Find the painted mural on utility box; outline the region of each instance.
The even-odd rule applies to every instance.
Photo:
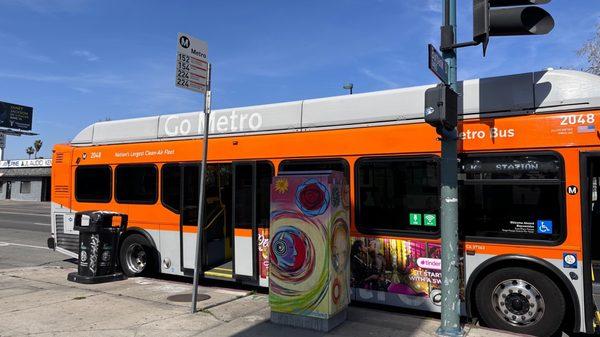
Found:
[[[291,314],[296,314],[321,318],[328,318],[345,308],[349,301],[349,256],[350,244],[349,239],[348,192],[343,175],[339,172],[317,173],[305,172],[301,175],[281,175],[273,178],[271,191],[270,254],[269,273],[271,311]]]

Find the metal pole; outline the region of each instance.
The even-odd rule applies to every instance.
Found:
[[[203,235],[204,213],[205,185],[207,161],[209,124],[211,105],[211,65],[209,62],[207,69],[207,85],[205,95],[204,118],[203,151],[200,174],[200,181],[199,200],[197,226],[197,233],[195,255],[195,263],[193,283],[192,302],[192,308],[191,313],[195,313],[197,308],[197,296],[198,280],[202,269],[201,244]]]
[[[441,289],[442,293],[441,318],[441,324],[436,333],[440,336],[462,336],[463,332],[460,324],[459,271],[458,221],[457,140],[457,128],[451,131],[443,131],[441,137],[442,148],[441,159],[441,191],[440,200],[442,261],[442,278]],[[449,66],[449,84],[454,91],[458,93],[457,72],[457,58],[455,49],[443,52],[443,56]],[[451,26],[454,32],[454,40],[452,44],[456,43],[456,0],[445,0],[444,13],[444,25]]]
[[[6,139],[6,135],[2,133],[0,133],[0,161],[3,161],[4,159],[5,145]]]

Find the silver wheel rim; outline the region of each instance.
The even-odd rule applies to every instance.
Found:
[[[545,311],[545,305],[544,300],[540,292],[531,284],[521,279],[509,279],[499,283],[493,290],[491,301],[497,315],[510,324],[517,326],[526,326],[533,325],[541,319]]]
[[[137,243],[128,246],[126,252],[126,261],[128,269],[132,271],[137,274],[143,272],[147,264],[146,253],[143,247]]]

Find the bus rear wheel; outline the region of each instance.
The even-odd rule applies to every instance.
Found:
[[[154,248],[150,245],[145,237],[139,234],[131,234],[125,238],[121,245],[119,256],[120,260],[120,264],[123,271],[127,276],[132,277],[146,275],[150,275],[154,270],[154,266],[156,262]]]
[[[519,267],[498,269],[483,278],[477,286],[475,295],[477,308],[484,324],[490,327],[519,333],[537,336],[553,336],[559,333],[565,313],[565,299],[557,285],[546,275],[537,271]]]

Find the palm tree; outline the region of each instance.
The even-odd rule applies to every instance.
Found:
[[[33,155],[35,151],[33,147],[30,146],[30,148],[29,146],[26,150],[27,155],[28,154],[30,160],[32,153]]]
[[[37,154],[40,150],[43,144],[42,140],[38,139],[39,140],[35,140],[33,146],[35,150],[35,153],[34,158],[37,158]]]

